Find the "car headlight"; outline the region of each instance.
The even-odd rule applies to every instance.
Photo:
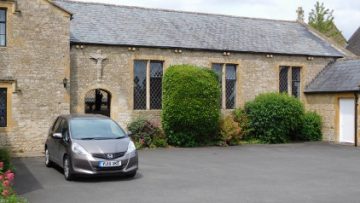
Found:
[[[80,145],[76,143],[73,143],[72,147],[72,151],[77,154],[82,155],[89,155],[89,153]]]
[[[135,145],[133,141],[130,141],[128,147],[127,152],[125,153],[129,154],[135,151],[136,149]]]

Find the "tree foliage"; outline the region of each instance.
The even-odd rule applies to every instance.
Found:
[[[163,128],[168,138],[169,144],[177,146],[191,147],[201,145],[205,145],[212,142],[216,138],[218,130],[218,124],[220,113],[219,107],[220,105],[220,89],[217,76],[213,71],[206,68],[197,67],[192,65],[176,65],[168,68],[168,69],[165,73],[163,81],[163,99],[162,122]]]
[[[309,20],[308,24],[315,29],[322,33],[326,36],[332,39],[340,45],[343,46],[347,45],[346,44],[346,40],[339,29],[337,27],[334,22],[334,18],[333,13],[334,11],[327,8],[325,8],[324,3],[319,3],[321,2],[317,1],[314,6],[314,7],[309,14]]]

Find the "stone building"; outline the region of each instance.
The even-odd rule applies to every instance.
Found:
[[[308,85],[330,64],[350,54],[333,44],[302,22],[260,19],[221,15],[167,10],[66,1],[29,0],[2,0],[0,4],[0,132],[2,145],[10,146],[16,154],[30,155],[42,152],[47,130],[57,115],[69,113],[100,113],[111,117],[124,127],[133,119],[143,115],[159,123],[161,110],[161,84],[163,74],[170,65],[181,64],[192,64],[212,69],[222,77],[222,108],[224,112],[240,107],[260,93],[269,92],[285,92],[298,98],[305,103],[306,108],[315,110],[325,116],[324,141],[338,141],[336,132],[330,130],[336,115],[327,111],[336,111],[328,106],[326,95],[310,95],[305,91]],[[332,105],[338,105],[335,101]]]
[[[2,146],[8,146],[18,153],[26,152],[29,156],[33,153],[41,151],[41,144],[43,143],[50,124],[57,115],[69,112],[70,106],[70,89],[65,89],[62,82],[65,77],[69,78],[70,68],[70,22],[71,14],[54,4],[44,0],[19,0],[15,1],[0,1],[0,142]]]

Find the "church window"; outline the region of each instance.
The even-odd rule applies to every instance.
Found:
[[[134,64],[134,109],[146,109],[146,77],[147,61],[135,61]]]
[[[134,109],[138,110],[155,109],[162,109],[162,88],[163,66],[163,61],[135,60],[134,63]]]
[[[0,46],[6,46],[6,10],[4,9],[0,9]]]
[[[150,109],[161,109],[162,107],[162,87],[163,67],[163,63],[160,61],[151,61],[150,64]]]
[[[7,127],[7,88],[0,88],[0,127]]]
[[[280,66],[279,79],[279,92],[282,93],[290,94],[295,97],[298,98],[300,97],[301,89],[301,67]],[[288,85],[290,84],[291,86]]]
[[[216,63],[211,66],[214,71],[218,76],[219,82],[221,89],[221,107],[224,109],[234,109],[236,104],[236,84],[237,78],[236,73],[237,65],[235,64],[222,64]]]

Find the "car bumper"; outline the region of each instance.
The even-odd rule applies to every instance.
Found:
[[[131,173],[137,170],[138,168],[138,157],[137,152],[132,152],[134,153],[127,154],[122,157],[110,160],[97,158],[93,157],[88,157],[84,155],[74,155],[72,158],[72,170],[74,174],[81,175],[95,175],[118,174],[126,174]],[[102,161],[119,161],[121,162],[121,166],[117,167],[99,167],[99,162],[101,162]]]

